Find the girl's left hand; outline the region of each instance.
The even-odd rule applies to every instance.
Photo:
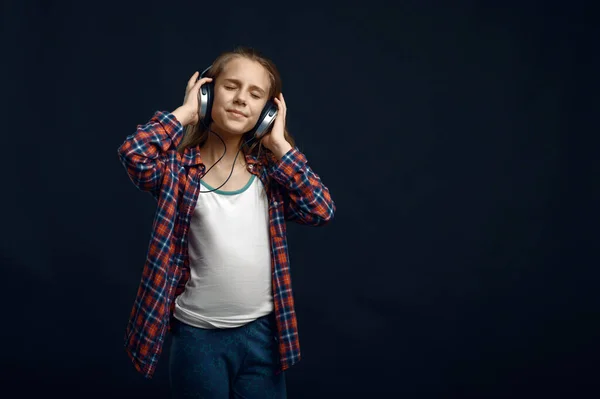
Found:
[[[261,138],[261,143],[270,150],[277,155],[279,153],[283,151],[284,155],[291,146],[286,140],[284,135],[284,131],[287,109],[282,92],[279,96],[274,98],[274,101],[278,108],[278,111],[271,131]]]

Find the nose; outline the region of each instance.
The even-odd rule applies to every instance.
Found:
[[[234,98],[234,102],[240,103],[242,104],[246,104],[247,100],[247,95],[244,90],[238,90]]]

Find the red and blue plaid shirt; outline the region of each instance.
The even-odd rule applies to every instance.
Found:
[[[166,333],[170,331],[176,297],[183,292],[190,275],[187,238],[192,213],[199,195],[200,181],[206,170],[198,147],[187,147],[181,155],[177,150],[185,131],[180,122],[170,112],[156,112],[147,124],[137,126],[136,132],[128,136],[118,149],[119,158],[133,184],[142,191],[150,193],[157,200],[157,208],[152,226],[150,241],[140,282],[125,333],[125,349],[135,368],[147,378],[152,378],[162,351]],[[277,329],[274,333],[278,343],[280,366],[277,372],[285,371],[301,359],[298,330],[291,284],[290,264],[286,236],[286,221],[294,221],[304,225],[321,226],[332,219],[336,208],[328,190],[308,165],[305,155],[294,146],[279,160],[269,151],[259,158],[246,154],[247,170],[260,178],[267,191],[272,262],[272,281],[274,308]]]

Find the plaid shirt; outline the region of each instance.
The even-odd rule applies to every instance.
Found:
[[[172,113],[156,112],[147,124],[137,126],[136,132],[128,136],[118,149],[118,156],[130,179],[139,190],[150,193],[157,202],[150,240],[140,282],[125,332],[125,349],[136,370],[148,378],[152,378],[162,351],[166,333],[170,331],[176,297],[183,292],[190,275],[187,238],[192,213],[199,195],[200,180],[206,171],[198,147],[187,147],[181,155],[176,150],[184,135],[184,128]],[[279,160],[270,151],[258,158],[246,154],[247,170],[261,179],[267,191],[272,262],[272,281],[274,308],[277,330],[274,334],[277,341],[280,360],[279,374],[301,360],[297,323],[294,306],[286,232],[286,221],[315,226],[323,225],[332,219],[336,208],[328,190],[308,165],[305,156],[295,146]]]

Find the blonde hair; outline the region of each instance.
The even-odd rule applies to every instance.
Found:
[[[269,76],[270,83],[269,98],[277,97],[281,92],[282,84],[280,74],[274,63],[269,59],[265,57],[253,48],[241,46],[229,51],[220,54],[214,61],[206,76],[213,77],[213,83],[223,70],[228,62],[237,57],[243,57],[257,62],[265,68]],[[186,126],[184,137],[178,147],[178,152],[182,154],[187,147],[203,146],[208,137],[209,131],[201,121],[196,124]],[[271,152],[258,141],[253,141],[250,145],[247,143],[250,138],[250,133],[245,133],[241,139],[242,151],[245,154],[250,154],[258,158],[263,151],[269,153]],[[295,142],[293,138],[286,127],[284,127],[284,136],[286,140],[290,145],[295,146]]]

